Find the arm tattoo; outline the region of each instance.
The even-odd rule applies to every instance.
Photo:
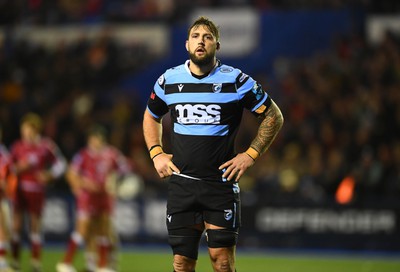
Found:
[[[263,119],[259,127],[258,132],[255,138],[251,143],[251,147],[258,151],[260,155],[265,152],[269,148],[282,126],[284,120],[281,112],[277,105],[273,101],[268,109],[261,117]]]

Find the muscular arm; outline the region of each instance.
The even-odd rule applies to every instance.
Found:
[[[277,105],[271,100],[271,104],[267,111],[259,117],[263,119],[262,120],[260,125],[256,136],[252,142],[248,151],[239,154],[232,159],[226,162],[219,167],[220,170],[226,169],[225,170],[222,176],[228,180],[235,179],[235,181],[239,181],[240,178],[248,168],[254,164],[256,158],[266,151],[270,146],[281,128],[283,124],[283,117],[281,112]]]
[[[156,145],[162,146],[162,126],[161,119],[156,119],[146,110],[144,114],[143,123],[143,131],[146,144],[148,149]],[[173,164],[172,159],[172,155],[163,152],[158,155],[152,158],[153,160],[154,166],[157,172],[162,179],[171,175],[175,172],[180,173],[179,169]]]
[[[267,151],[270,146],[283,125],[284,119],[282,114],[279,108],[274,101],[270,101],[272,102],[269,108],[264,114],[259,117],[263,119],[259,127],[258,132],[255,138],[252,142],[250,146],[256,150],[260,155]]]
[[[146,110],[144,114],[143,123],[143,128],[144,138],[148,149],[155,145],[162,145],[162,126],[161,119],[157,119],[155,118]]]

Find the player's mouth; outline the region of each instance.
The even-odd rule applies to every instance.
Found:
[[[202,47],[198,47],[200,48],[197,48],[195,52],[201,55],[205,54],[206,52],[206,50]]]

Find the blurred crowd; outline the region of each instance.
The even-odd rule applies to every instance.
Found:
[[[389,32],[378,45],[369,45],[363,36],[354,34],[336,41],[330,51],[316,52],[310,59],[277,59],[273,75],[261,70],[251,75],[263,85],[282,109],[285,119],[284,127],[271,149],[248,173],[241,181],[245,203],[260,199],[277,202],[296,201],[307,203],[334,203],[338,187],[343,179],[351,176],[355,183],[354,194],[350,203],[368,201],[397,201],[400,189],[400,39]],[[11,40],[0,45],[0,122],[3,127],[3,139],[7,146],[19,137],[18,125],[20,117],[29,110],[41,115],[45,120],[44,134],[54,139],[68,159],[85,144],[85,130],[92,123],[103,123],[108,129],[110,142],[131,159],[137,172],[146,180],[146,194],[166,193],[159,188],[165,185],[157,178],[144,144],[141,127],[143,108],[135,94],[130,95],[114,86],[125,73],[133,74],[154,61],[143,46],[125,47],[115,42],[106,33],[94,41],[81,40],[69,45],[61,44],[53,50],[33,44],[26,40]],[[24,1],[0,1],[0,19],[2,24],[9,23],[27,24],[36,23],[50,24],[74,21],[75,17],[80,22],[108,19],[112,21],[159,19],[173,20],[194,1],[143,1],[107,1],[103,0],[67,1],[29,0],[26,6]],[[197,1],[205,6],[217,6],[227,2],[237,5],[257,5],[261,8],[278,7],[284,3],[288,9],[294,1]],[[252,119],[245,115],[242,130],[238,138],[238,151],[245,150],[255,133]],[[317,7],[317,1],[300,1],[305,6]],[[369,7],[376,1],[359,1]],[[332,7],[344,1],[328,1]]]
[[[336,201],[338,187],[347,176],[355,182],[349,203],[374,203],[378,205],[386,201],[397,202],[400,189],[400,37],[387,33],[384,40],[376,46],[368,45],[362,36],[356,35],[341,38],[328,52],[316,53],[313,57],[302,60],[278,59],[275,65],[276,80],[270,84],[271,95],[277,98],[285,117],[285,124],[277,143],[273,147],[270,153],[262,158],[265,162],[256,164],[252,171],[253,180],[249,180],[250,184],[254,183],[255,191],[264,199],[275,201],[299,201],[309,203],[332,203]],[[259,75],[264,79],[269,75]]]
[[[223,7],[235,8],[238,7],[253,7],[261,11],[276,10],[311,9],[331,9],[350,8],[354,7],[361,8],[370,13],[392,13],[400,10],[400,3],[395,0],[353,0],[349,1],[341,0],[327,0],[323,1],[315,0],[194,0],[190,1],[182,0],[4,0],[0,2],[0,24],[9,24],[7,25],[20,24],[29,25],[36,24],[47,25],[77,23],[83,23],[88,24],[106,22],[114,22],[152,21],[161,21],[170,23],[183,22],[193,9],[200,7],[210,7],[214,8]]]

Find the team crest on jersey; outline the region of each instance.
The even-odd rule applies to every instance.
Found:
[[[233,71],[233,68],[227,67],[223,67],[219,70],[223,73],[229,73]]]
[[[161,75],[158,79],[158,83],[159,85],[163,85],[163,84],[165,80],[164,75]]]
[[[231,209],[227,209],[225,210],[224,211],[224,216],[225,220],[229,221],[232,217],[233,215],[233,213]]]
[[[217,83],[213,84],[213,91],[214,93],[218,93],[221,92],[222,88],[222,83]]]

